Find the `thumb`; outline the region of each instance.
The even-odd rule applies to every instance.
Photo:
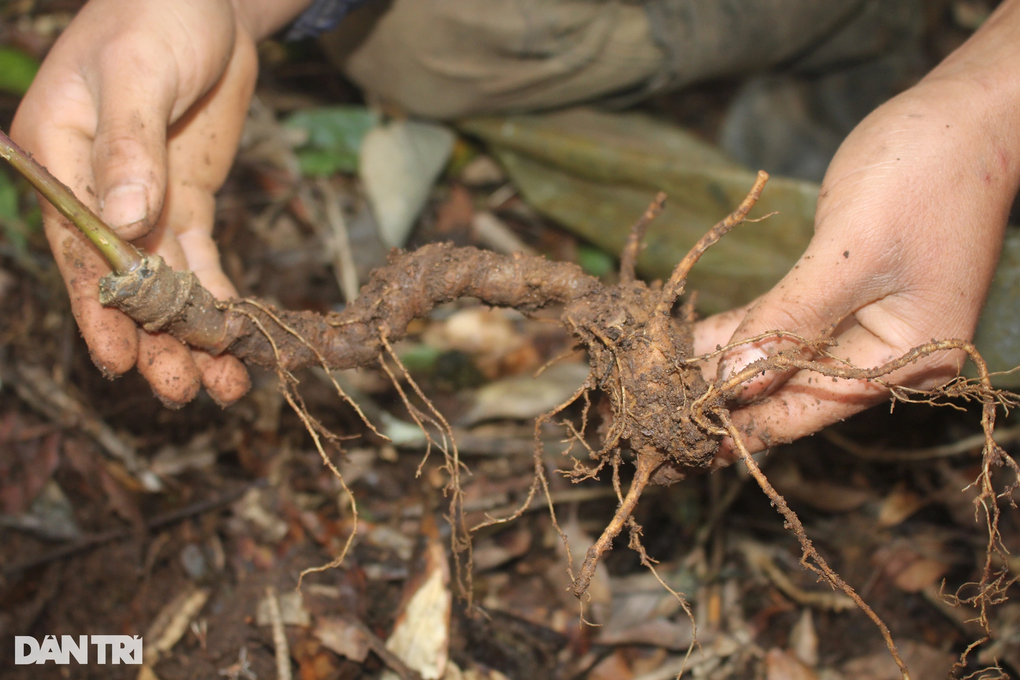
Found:
[[[167,184],[167,164],[166,133],[171,98],[159,84],[143,91],[136,84],[147,81],[137,71],[139,60],[117,59],[113,68],[104,72],[98,87],[98,121],[92,149],[92,162],[101,217],[125,239],[135,240],[151,232],[159,220]]]
[[[781,352],[801,352],[806,355],[812,353],[805,343],[833,335],[836,328],[855,311],[854,285],[850,283],[850,267],[842,253],[828,254],[806,254],[784,279],[752,305],[734,332],[728,344],[737,346],[721,357],[717,375],[722,381],[735,375],[755,362],[762,361]],[[736,402],[742,404],[757,400],[775,391],[795,370],[782,372],[769,370],[762,366],[760,371],[741,383],[734,396]]]

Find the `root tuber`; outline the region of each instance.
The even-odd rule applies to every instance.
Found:
[[[608,287],[571,264],[550,262],[538,257],[504,256],[480,250],[435,243],[410,253],[393,251],[386,266],[375,271],[356,299],[341,312],[322,316],[306,312],[279,311],[257,300],[216,301],[191,272],[175,272],[156,255],[132,262],[130,246],[101,229],[115,272],[101,280],[101,303],[121,310],[150,332],[166,331],[188,344],[215,354],[228,352],[246,362],[280,371],[288,401],[301,415],[325,461],[336,472],[321,446],[320,436],[337,440],[306,412],[293,387],[292,370],[315,365],[337,370],[379,363],[388,371],[387,358],[400,364],[389,343],[405,334],[409,322],[440,304],[463,297],[475,297],[487,304],[532,312],[553,305],[562,305],[561,322],[587,350],[591,368],[587,382],[566,402],[538,420],[544,423],[577,400],[585,400],[582,427],[567,424],[571,436],[589,450],[594,466],[578,466],[568,474],[576,480],[591,477],[608,464],[613,468],[619,502],[616,514],[584,558],[571,588],[579,598],[586,592],[598,562],[625,526],[644,564],[655,570],[640,541],[641,528],[631,515],[647,484],[666,484],[710,468],[723,437],[731,437],[742,460],[802,543],[804,565],[852,598],[878,626],[905,679],[910,677],[883,622],[816,552],[796,516],[753,461],[731,421],[726,403],[743,383],[767,370],[802,369],[835,378],[880,381],[893,371],[936,352],[964,349],[978,367],[977,381],[959,379],[932,392],[917,393],[887,384],[895,400],[930,400],[947,395],[981,402],[985,445],[975,504],[985,515],[989,533],[987,559],[975,597],[965,601],[979,609],[981,622],[988,631],[987,606],[1003,599],[1003,575],[993,571],[993,556],[1006,554],[998,534],[999,500],[1004,495],[992,487],[991,469],[1005,465],[1018,475],[1020,468],[992,439],[997,406],[1017,405],[1018,397],[992,388],[984,362],[971,344],[957,339],[928,343],[883,366],[865,370],[841,363],[825,350],[826,341],[805,339],[778,332],[768,334],[795,340],[798,346],[753,363],[727,379],[709,383],[698,364],[708,357],[693,357],[693,303],[685,303],[678,318],[673,312],[691,269],[705,250],[748,217],[768,178],[761,171],[745,201],[698,242],[661,288],[634,279],[634,265],[645,226],[663,207],[661,194],[633,228],[621,259],[621,283]],[[455,558],[470,546],[460,507],[460,463],[453,442],[444,442],[450,481]],[[59,182],[38,180],[33,183],[76,224],[89,212]],[[590,448],[583,435],[594,392],[605,395],[609,415],[599,448]],[[422,414],[399,389],[418,424],[431,423],[445,434],[451,430],[437,410]],[[627,493],[620,488],[618,471],[627,447],[634,453],[635,475]],[[534,481],[526,506],[540,489],[549,494],[537,443]],[[0,148],[8,159],[25,153],[10,146],[0,132]],[[17,170],[45,178],[46,170],[18,161]],[[806,359],[802,350],[826,360]]]

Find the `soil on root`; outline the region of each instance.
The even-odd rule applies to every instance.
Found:
[[[570,473],[574,478],[592,477],[609,464],[619,502],[618,511],[586,555],[571,590],[579,597],[586,593],[599,561],[625,527],[643,563],[659,578],[641,542],[642,530],[632,515],[643,490],[651,483],[667,483],[710,468],[721,439],[729,436],[743,463],[786,521],[802,546],[802,564],[851,598],[879,628],[904,678],[910,677],[884,622],[828,565],[806,536],[801,521],[752,459],[725,405],[745,382],[767,371],[808,370],[837,379],[880,381],[897,370],[937,352],[961,350],[969,355],[980,373],[976,381],[959,380],[924,394],[886,384],[895,399],[932,401],[948,395],[981,402],[985,443],[976,501],[985,514],[989,532],[987,559],[974,596],[959,601],[979,607],[981,624],[988,630],[987,607],[1002,600],[1011,580],[994,563],[1007,555],[998,533],[1000,492],[992,485],[992,468],[1006,466],[1018,474],[1020,468],[992,439],[997,407],[1017,405],[1016,396],[993,389],[983,360],[971,344],[956,339],[927,343],[882,366],[866,370],[844,364],[826,350],[828,343],[777,332],[764,334],[795,341],[794,348],[755,362],[730,377],[709,384],[703,377],[699,363],[709,357],[692,357],[693,304],[686,304],[681,320],[673,318],[673,308],[683,294],[689,271],[707,249],[748,216],[768,178],[763,171],[740,206],[706,233],[677,266],[661,289],[635,281],[633,266],[645,226],[663,206],[661,194],[633,229],[621,259],[621,283],[608,287],[574,267],[519,255],[505,257],[469,248],[433,244],[413,253],[394,253],[388,266],[376,271],[357,300],[340,313],[321,317],[312,313],[281,312],[255,299],[218,303],[191,273],[174,272],[157,257],[144,258],[138,266],[102,280],[102,303],[122,310],[150,332],[167,331],[191,346],[217,354],[225,352],[278,372],[286,399],[306,426],[325,465],[334,473],[345,491],[350,491],[322,444],[341,440],[310,415],[294,388],[293,369],[317,365],[325,370],[377,364],[389,375],[418,426],[437,428],[449,475],[450,517],[454,525],[452,544],[463,591],[470,594],[471,543],[463,512],[462,467],[451,427],[408,374],[390,343],[404,335],[409,323],[441,303],[470,295],[488,304],[532,312],[552,304],[563,304],[561,322],[588,352],[591,369],[587,381],[570,399],[538,419],[538,427],[581,398],[585,405],[580,429],[571,427],[572,437],[584,447],[590,393],[597,390],[607,399],[609,418],[599,447],[590,449],[593,467],[578,467]],[[625,495],[619,482],[623,446],[634,452],[635,477]],[[525,507],[540,488],[549,494],[539,444],[535,456],[535,481]],[[87,210],[64,195],[68,218]],[[424,411],[410,403],[410,392],[426,403]],[[341,563],[353,539],[353,533],[338,558],[329,567]],[[486,520],[481,527],[518,517],[523,509],[509,518]],[[339,396],[354,404],[334,380]],[[405,379],[410,390],[402,388],[397,374]]]
[[[471,295],[489,304],[531,312],[555,303],[564,304],[560,321],[588,353],[591,369],[586,383],[565,402],[537,420],[538,427],[581,398],[585,404],[580,428],[571,427],[572,437],[584,447],[590,392],[598,391],[609,403],[599,448],[589,448],[592,466],[578,465],[569,473],[575,480],[594,476],[610,465],[619,502],[618,511],[588,551],[572,582],[576,597],[586,594],[599,561],[625,527],[644,565],[656,572],[641,542],[642,529],[632,513],[648,484],[668,483],[710,468],[722,438],[730,436],[740,459],[797,536],[802,548],[802,564],[851,598],[878,627],[904,678],[910,677],[884,622],[820,555],[806,535],[801,522],[750,455],[725,405],[744,383],[767,371],[808,370],[836,379],[880,381],[897,370],[937,352],[963,350],[979,368],[977,381],[959,380],[924,394],[888,385],[894,398],[906,401],[958,397],[980,401],[985,441],[982,472],[976,483],[989,528],[988,556],[977,593],[967,601],[978,607],[987,631],[986,607],[1000,599],[1010,580],[993,569],[993,556],[1006,554],[998,535],[998,493],[992,485],[991,469],[1005,465],[1020,473],[1016,463],[993,440],[996,407],[1016,405],[1017,397],[992,389],[985,364],[973,346],[959,339],[927,343],[882,366],[866,370],[842,363],[825,348],[831,343],[778,333],[764,334],[795,341],[795,347],[751,364],[734,375],[711,384],[704,379],[692,341],[693,304],[687,303],[678,321],[672,310],[684,291],[688,272],[707,249],[747,217],[768,179],[762,172],[742,204],[705,234],[660,288],[635,280],[633,267],[646,225],[664,205],[661,194],[633,228],[621,260],[621,283],[607,287],[573,267],[518,255],[508,258],[469,248],[435,245],[391,256],[389,266],[375,272],[357,300],[341,313],[325,317],[276,311],[254,300],[217,305],[190,274],[176,273],[152,260],[135,275],[108,278],[103,285],[103,303],[122,309],[149,330],[167,330],[188,343],[215,352],[227,351],[246,361],[274,367],[283,376],[296,367],[318,364],[327,370],[379,362],[400,390],[397,377],[385,364],[388,356],[427,406],[422,414],[402,395],[419,425],[430,422],[445,436],[453,431],[405,371],[389,343],[403,335],[409,322],[444,302]],[[454,554],[464,592],[470,592],[470,532],[463,521],[461,465],[454,442],[446,449]],[[624,446],[634,453],[635,476],[625,495],[618,481]],[[536,447],[534,484],[525,507],[540,488],[548,494],[540,447]],[[330,436],[305,414],[310,432]],[[141,295],[141,286],[149,279],[160,282]],[[486,521],[480,527],[515,518],[518,514]],[[301,404],[290,395],[287,400],[301,413]],[[152,302],[158,292],[166,304]]]

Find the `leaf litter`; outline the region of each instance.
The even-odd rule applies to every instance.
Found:
[[[629,247],[625,252],[620,285],[615,289],[598,284],[578,285],[583,279],[572,271],[573,283],[555,288],[549,300],[567,304],[561,318],[579,340],[587,346],[593,374],[576,393],[576,403],[557,409],[555,414],[541,418],[535,433],[543,431],[556,419],[570,415],[565,433],[582,455],[571,454],[574,466],[569,476],[574,480],[593,477],[603,470],[611,475],[619,506],[600,539],[587,552],[584,563],[571,575],[575,591],[583,595],[586,590],[586,579],[590,577],[618,534],[626,529],[639,560],[650,567],[662,586],[688,592],[674,576],[685,570],[673,571],[675,564],[661,565],[670,571],[658,570],[643,545],[652,529],[643,532],[634,513],[639,495],[659,503],[657,492],[648,490],[653,482],[666,482],[704,469],[711,458],[717,438],[728,434],[739,439],[724,409],[726,395],[740,380],[729,385],[709,385],[693,370],[687,371],[694,363],[684,331],[685,325],[693,319],[693,310],[687,304],[678,323],[671,314],[673,303],[680,295],[686,271],[673,278],[661,289],[650,288],[634,279]],[[323,499],[338,491],[372,505],[362,494],[352,494],[340,480],[319,474],[307,461],[296,468],[286,459],[295,455],[295,444],[305,447],[291,434],[274,445],[280,452],[269,465],[269,472],[288,492],[280,505],[273,509],[285,521],[286,531],[259,539],[263,546],[244,540],[244,530],[235,535],[238,543],[237,554],[242,562],[265,572],[282,569],[295,573],[292,561],[285,548],[300,545],[301,536],[315,537],[313,541],[335,553],[351,551],[352,565],[340,569],[365,572],[358,564],[371,562],[399,564],[385,555],[387,547],[376,547],[377,554],[367,557],[358,553],[363,543],[352,543],[355,528],[370,533],[379,520],[357,514],[353,505],[334,504],[331,518],[324,525],[320,516]],[[325,363],[327,371],[337,366],[345,366],[353,360],[341,352],[341,361],[324,351],[306,332],[306,315],[293,316],[256,302],[239,304],[228,311],[234,320],[255,328],[234,347],[281,371],[281,383],[285,398],[301,415],[299,419],[309,428],[313,439],[318,435],[323,443],[318,453],[328,465],[335,458],[330,443],[338,448],[342,442],[328,433],[332,428],[311,416],[307,408],[309,403],[325,404],[321,394],[308,397],[296,394],[294,372],[301,363]],[[944,387],[938,396],[954,396],[972,399],[981,404],[984,454],[975,471],[978,475],[979,509],[985,512],[989,525],[989,556],[978,572],[979,578],[971,594],[962,592],[959,599],[981,606],[979,612],[983,625],[989,623],[984,606],[1003,598],[1011,583],[999,569],[1010,562],[1004,551],[996,552],[995,548],[1003,548],[995,529],[999,518],[997,493],[992,484],[992,469],[997,464],[1010,464],[1010,458],[991,439],[995,405],[1012,406],[1011,395],[993,390],[986,382],[961,380]],[[368,352],[353,351],[355,356],[368,356],[377,369],[393,378],[398,397],[409,408],[412,420],[417,420],[433,435],[435,445],[443,451],[445,469],[455,480],[463,475],[461,461],[451,435],[453,430],[439,410],[432,408],[424,390],[404,369],[394,342],[404,329],[395,329],[391,323],[375,325],[375,341]],[[818,368],[839,378],[862,377],[877,379],[894,368],[929,352],[952,348],[972,349],[963,342],[936,343],[920,348],[900,361],[876,371],[853,372],[857,369],[806,360],[792,353],[781,355],[771,364],[749,367],[746,377],[764,369],[792,366]],[[697,606],[693,612],[695,622],[700,615],[709,622],[702,649],[689,659],[682,659],[692,664],[701,663],[707,669],[713,657],[721,664],[741,656],[724,645],[714,652],[711,646],[713,628],[722,621],[724,611],[733,611],[733,602],[723,605],[721,591],[715,595],[710,594],[706,602],[720,601],[718,614],[703,614]],[[529,508],[533,497],[541,490],[549,497],[545,505],[552,511],[559,506],[556,479],[547,475],[548,456],[539,451],[534,460],[535,484],[515,489],[508,497],[523,496],[522,510]],[[453,484],[432,474],[429,466],[419,465],[416,470],[422,474],[422,483],[433,492],[446,490],[452,499],[448,511],[454,522],[465,522],[470,517],[464,502],[464,487],[479,481],[473,480]],[[413,254],[401,256],[392,263],[391,270],[399,270],[402,277],[414,269],[428,273],[438,260],[446,265],[461,256],[441,247],[430,250],[416,262]],[[841,583],[803,533],[793,512],[776,494],[773,498],[790,523],[799,528],[798,535],[804,543],[804,560],[811,558],[813,566],[832,583]],[[517,267],[513,274],[531,282],[527,267],[511,258],[509,262],[490,260],[487,254],[468,253],[459,264],[466,269],[498,269],[502,267]],[[323,577],[340,585],[313,580],[310,586],[323,586],[326,590],[318,590],[318,598],[336,602],[349,597],[342,594],[343,589],[359,590],[355,573],[336,577]],[[535,314],[544,301],[535,297],[534,289],[516,298],[506,299],[506,293],[499,291],[492,302],[521,306],[530,314]],[[641,336],[659,339],[658,351],[665,347],[673,364],[663,367],[647,359],[648,348],[633,339]],[[459,533],[454,529],[454,548],[467,553],[460,576],[465,590],[471,574],[467,532]],[[510,518],[504,515],[478,521],[480,541],[487,541],[498,535],[503,521]],[[363,312],[357,323],[375,322],[381,317],[386,322],[393,320],[378,310],[386,311],[381,292],[372,302],[372,313]],[[663,404],[673,404],[678,391],[682,396],[681,402],[688,405],[674,409],[682,415],[672,419],[657,417]],[[775,666],[769,659],[790,659],[790,653],[774,648],[775,653],[762,651],[757,658],[766,670]],[[768,491],[768,483],[751,456],[742,454],[752,476]],[[358,318],[356,304],[354,314],[345,311],[329,319],[331,328],[343,328],[350,318]],[[610,654],[621,667],[639,667],[635,657],[628,658],[617,651]],[[904,401],[926,400],[930,396],[894,390],[894,397]],[[540,529],[542,524],[538,518],[514,512],[515,519]],[[564,269],[543,265],[533,279],[545,281],[550,271],[560,273]],[[556,541],[557,528],[554,511],[544,533]],[[814,349],[821,356],[825,356],[828,348],[822,344],[802,339],[801,343]],[[593,393],[598,388],[608,394],[609,406],[599,405]],[[628,492],[624,492],[629,475],[624,467],[633,461],[636,471]],[[584,431],[588,416],[599,423],[595,436]],[[388,463],[381,455],[366,463],[376,471]],[[489,286],[483,281],[467,292],[482,293],[498,287],[494,284]],[[694,561],[709,565],[721,558],[701,553]],[[243,657],[248,664],[246,646],[233,649],[233,660]],[[293,650],[293,655],[300,665],[307,659],[317,658],[318,652],[304,656]],[[629,442],[631,450],[636,451],[634,458],[615,446],[622,442]],[[373,476],[371,471],[359,481],[370,494],[379,482],[365,486],[365,479]],[[373,334],[369,333],[354,334],[351,344],[361,344],[359,339]],[[430,294],[442,300],[452,295],[452,291],[442,291],[437,295]],[[401,317],[399,305],[393,305],[388,313]],[[490,601],[512,607],[511,603],[498,597]],[[570,310],[571,302],[590,297],[574,309]],[[384,570],[377,573],[382,580],[393,579]],[[188,644],[195,644],[200,637],[193,631]],[[388,291],[384,274],[384,282],[374,290]],[[733,629],[739,640],[741,627],[738,622]],[[270,433],[275,440],[281,431],[277,427]],[[717,536],[708,541],[716,546],[721,545]],[[295,472],[303,481],[295,488]],[[858,677],[870,677],[862,668]],[[839,507],[837,514],[852,511]],[[535,543],[550,546],[548,539]],[[689,270],[694,261],[683,265]],[[393,494],[382,489],[382,496]],[[403,384],[395,379],[402,374]],[[677,446],[676,441],[684,441],[684,446]],[[579,291],[585,294],[570,298]],[[417,306],[416,299],[407,305]],[[534,288],[540,288],[539,284],[528,284]],[[393,575],[402,573],[396,567]],[[777,597],[790,597],[786,592]],[[1014,531],[1011,524],[1004,529]],[[243,567],[239,575],[251,567]],[[902,665],[895,672],[902,674]]]

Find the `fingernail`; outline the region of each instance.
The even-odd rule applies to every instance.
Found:
[[[754,375],[746,379],[734,388],[732,399],[733,403],[743,405],[754,401],[766,395],[774,380],[775,376],[770,370]],[[726,380],[737,374],[752,363],[767,358],[767,354],[762,350],[755,348],[746,348],[730,356],[720,365],[719,372],[720,380]]]
[[[746,347],[737,350],[726,356],[720,364],[718,370],[719,379],[726,380],[740,371],[753,362],[763,359],[767,357],[766,353],[760,349],[752,347]]]
[[[143,185],[135,183],[129,183],[112,188],[107,192],[100,205],[101,215],[105,222],[114,228],[121,228],[146,220],[148,210],[146,189]]]

